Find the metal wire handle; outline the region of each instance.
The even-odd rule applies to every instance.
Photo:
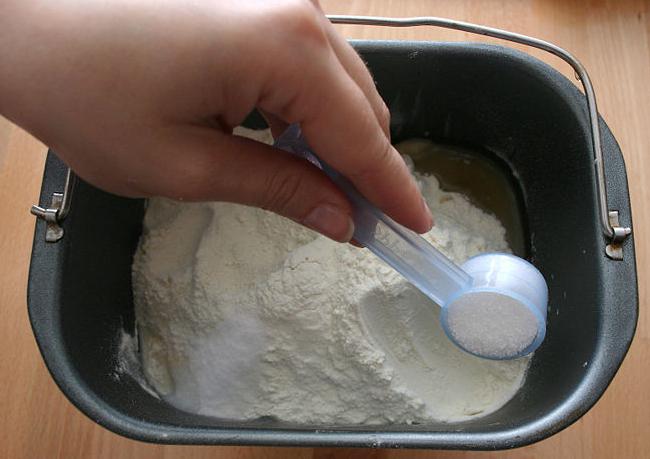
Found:
[[[562,59],[572,67],[582,84],[587,99],[597,183],[600,223],[603,233],[609,240],[606,251],[609,258],[622,259],[622,250],[620,245],[632,231],[630,227],[619,226],[618,211],[609,209],[600,132],[595,94],[591,81],[584,67],[575,57],[565,50],[549,42],[512,32],[470,23],[435,17],[396,18],[348,15],[327,15],[328,19],[334,24],[351,24],[396,27],[433,26],[478,34],[526,45],[546,51]],[[54,192],[51,207],[43,208],[36,205],[32,206],[31,213],[49,222],[46,237],[47,242],[57,242],[64,234],[59,225],[67,214],[70,206],[75,176],[69,169],[63,194]]]
[[[334,24],[346,24],[369,25],[396,27],[431,26],[457,30],[491,37],[526,45],[546,51],[560,58],[571,65],[582,84],[587,99],[597,183],[597,191],[599,203],[599,216],[603,234],[609,239],[607,255],[616,259],[621,259],[620,243],[632,232],[631,228],[620,226],[618,222],[618,211],[609,209],[600,132],[596,99],[592,83],[584,66],[569,52],[549,42],[520,34],[503,30],[470,23],[435,17],[422,17],[398,18],[346,15],[327,15],[328,19]]]

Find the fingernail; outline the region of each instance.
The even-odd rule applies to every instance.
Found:
[[[338,242],[349,242],[354,232],[354,224],[350,216],[339,208],[329,204],[324,204],[317,207],[309,213],[302,223],[306,226]]]
[[[434,226],[434,222],[433,218],[432,213],[424,197],[421,197],[421,201],[422,205],[424,211],[428,217],[428,220],[427,227],[426,231],[429,231]]]

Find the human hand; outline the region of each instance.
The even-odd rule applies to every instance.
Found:
[[[0,111],[49,145],[80,177],[110,192],[131,197],[165,196],[176,199],[229,201],[265,208],[295,220],[338,241],[349,241],[352,234],[351,206],[342,192],[319,170],[307,162],[263,144],[232,135],[232,130],[256,107],[264,114],[276,136],[290,123],[299,123],[310,145],[320,157],[351,180],[362,194],[394,219],[420,233],[430,229],[432,217],[402,159],[389,142],[389,113],[361,59],[324,16],[317,4],[304,0],[195,1],[161,0],[60,1],[7,0],[0,9]]]

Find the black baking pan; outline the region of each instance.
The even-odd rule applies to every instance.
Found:
[[[30,321],[44,360],[59,388],[86,415],[114,432],[136,439],[159,443],[301,445],[491,449],[512,448],[540,440],[572,424],[599,399],[615,375],[631,343],[637,322],[638,302],[633,236],[629,236],[620,246],[621,261],[605,255],[608,242],[601,227],[588,114],[584,95],[567,79],[547,65],[523,53],[499,46],[448,43],[363,41],[353,43],[368,64],[392,113],[391,132],[395,141],[416,137],[475,148],[509,170],[520,192],[528,256],[546,277],[550,291],[546,340],[534,355],[524,386],[508,404],[488,416],[460,423],[364,426],[295,425],[270,419],[238,422],[185,413],[152,396],[129,376],[115,377],[118,338],[123,327],[133,332],[133,305],[131,285],[131,262],[141,231],[144,201],[113,196],[81,181],[77,182],[69,213],[61,225],[66,235],[56,243],[45,242],[46,221],[37,221],[30,270],[28,296]],[[632,226],[625,167],[619,147],[604,121],[600,120],[609,207],[618,210],[622,225]],[[46,164],[40,203],[49,203],[53,192],[62,191],[67,168],[51,153]]]

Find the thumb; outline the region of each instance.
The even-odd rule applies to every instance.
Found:
[[[245,138],[205,129],[201,129],[184,138],[180,148],[169,151],[166,163],[171,176],[168,184],[164,179],[157,185],[158,193],[171,198],[195,201],[224,201],[259,207],[269,210],[298,222],[336,241],[349,242],[354,230],[351,206],[346,197],[321,170],[304,160],[268,145]]]

